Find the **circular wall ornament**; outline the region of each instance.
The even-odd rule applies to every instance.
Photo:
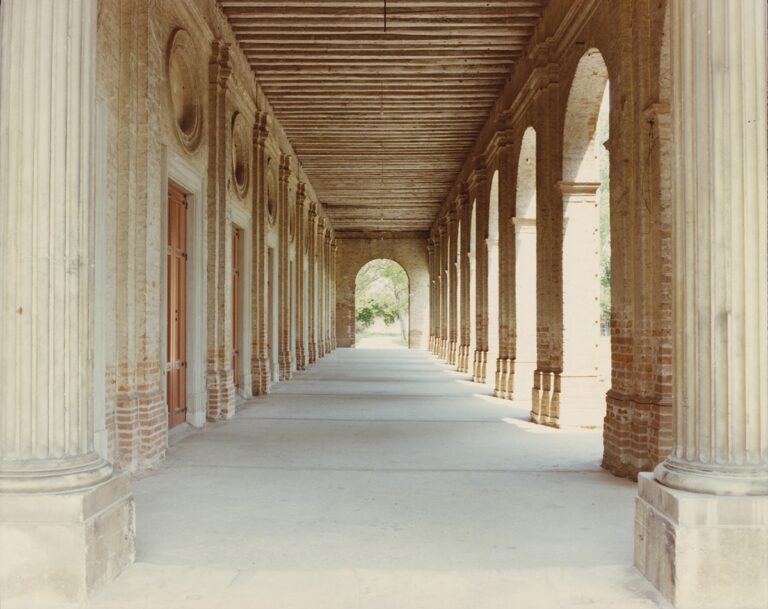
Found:
[[[249,181],[249,162],[250,158],[249,149],[248,125],[243,115],[239,113],[235,113],[232,120],[232,174],[236,192],[241,197],[245,196],[248,189]]]
[[[177,134],[183,146],[189,151],[195,150],[200,143],[202,132],[203,113],[199,82],[194,71],[194,66],[199,65],[192,39],[188,32],[183,29],[176,29],[171,36],[168,49],[167,64],[167,73],[173,119]]]

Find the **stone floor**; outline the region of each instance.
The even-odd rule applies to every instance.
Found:
[[[138,533],[138,562],[87,604],[88,609],[212,609],[408,609],[575,608],[636,609],[667,606],[631,565],[635,485],[600,470],[600,430],[553,430],[528,423],[526,405],[498,400],[424,351],[340,349],[290,382],[276,386],[270,396],[250,401],[233,420],[211,426],[175,442],[164,465],[134,482]]]

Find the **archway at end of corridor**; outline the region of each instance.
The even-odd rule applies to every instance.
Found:
[[[409,278],[404,268],[394,260],[381,258],[370,261],[358,271],[355,282],[355,348],[407,348],[409,333]]]

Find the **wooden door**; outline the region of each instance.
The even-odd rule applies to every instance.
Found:
[[[240,232],[237,228],[233,227],[232,250],[232,264],[233,270],[232,293],[232,340],[233,350],[232,363],[235,387],[239,387],[239,344],[239,312],[238,307],[240,275],[240,262],[239,258],[240,246]]]
[[[168,237],[167,260],[167,347],[166,380],[169,428],[185,421],[187,408],[186,389],[187,356],[186,351],[186,301],[187,279],[187,202],[185,194],[169,185],[168,194]]]

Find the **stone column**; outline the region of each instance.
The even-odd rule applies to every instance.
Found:
[[[253,226],[252,301],[252,389],[254,396],[268,393],[271,379],[269,357],[267,283],[268,274],[267,235],[268,228],[267,175],[268,154],[266,148],[266,142],[269,135],[268,121],[270,117],[265,113],[258,113],[255,120],[253,135],[253,187],[252,218]]]
[[[435,321],[434,326],[435,336],[433,348],[433,353],[437,356],[439,356],[441,341],[442,309],[442,244],[439,232],[439,219],[438,224],[435,230],[434,241],[435,252],[434,257],[434,272],[433,276],[435,300],[434,304],[435,314]]]
[[[31,591],[55,601],[81,601],[90,590],[116,576],[134,558],[134,508],[127,477],[114,475],[111,466],[95,453],[92,381],[94,275],[94,152],[96,0],[4,0],[0,6],[0,229],[0,349],[3,364],[0,377],[0,602]]]
[[[448,288],[447,299],[447,316],[448,320],[447,343],[445,358],[447,362],[452,365],[456,365],[457,331],[457,298],[458,294],[457,285],[457,238],[458,240],[456,214],[451,210],[446,216],[447,265]]]
[[[640,474],[635,533],[635,562],[639,569],[678,607],[710,607],[751,608],[768,606],[768,314],[768,172],[766,98],[766,3],[762,0],[678,0],[670,5],[673,90],[672,124],[675,155],[675,256],[673,373],[676,432],[674,452],[652,474]]]
[[[297,190],[296,203],[296,260],[295,264],[296,272],[296,310],[295,314],[296,334],[296,366],[298,370],[306,369],[307,351],[306,317],[305,304],[305,273],[304,269],[306,240],[305,233],[305,218],[306,184],[300,183]]]
[[[290,183],[292,172],[292,157],[284,153],[281,158],[279,173],[278,218],[280,240],[279,251],[279,292],[278,325],[279,338],[278,361],[280,376],[280,380],[290,380],[292,376],[291,338],[291,323],[292,319],[291,302],[291,284],[289,252],[289,228],[291,208],[290,201]]]
[[[316,290],[317,282],[317,258],[316,245],[318,225],[317,220],[316,203],[312,202],[309,207],[308,214],[308,252],[307,256],[308,260],[308,359],[309,363],[315,363],[317,360],[317,335],[316,328],[317,306]]]

